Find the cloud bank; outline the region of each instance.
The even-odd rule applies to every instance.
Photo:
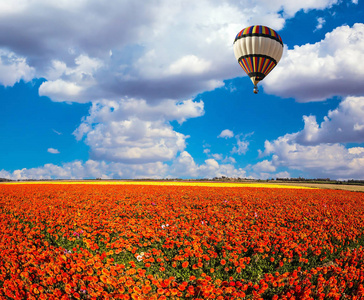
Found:
[[[322,0],[294,2],[286,0],[272,1],[263,0],[259,1],[244,0],[239,2],[206,0],[196,1],[191,0],[175,1],[172,6],[168,0],[158,0],[144,3],[140,5],[133,1],[116,0],[106,4],[96,0],[84,1],[55,1],[38,0],[32,1],[21,0],[0,5],[0,47],[3,61],[7,60],[7,68],[12,68],[14,75],[12,79],[6,79],[4,75],[8,71],[0,67],[0,83],[10,85],[21,79],[28,80],[34,77],[43,77],[48,80],[39,88],[40,95],[48,96],[53,101],[83,102],[124,97],[144,99],[149,102],[170,99],[188,99],[201,92],[211,90],[224,85],[223,80],[243,75],[232,54],[232,42],[237,32],[248,25],[263,23],[277,30],[283,29],[286,18],[292,18],[299,10],[328,9],[339,2],[335,0]]]
[[[246,177],[246,171],[241,168],[236,168],[231,164],[218,163],[215,159],[207,159],[203,164],[197,164],[188,152],[184,151],[170,165],[160,162],[140,164],[129,164],[112,162],[108,162],[97,160],[89,160],[85,162],[77,161],[66,163],[61,165],[47,164],[41,167],[28,169],[21,169],[11,172],[0,169],[0,178],[7,178],[15,180],[38,179],[73,179],[96,178],[110,179],[151,178],[157,179],[162,178],[209,178],[225,176],[236,177]]]
[[[175,120],[182,124],[187,118],[202,116],[204,113],[204,106],[202,101],[196,102],[191,100],[187,100],[179,102],[174,100],[166,100],[162,101],[157,105],[152,106],[144,100],[127,98],[119,101],[94,101],[90,110],[90,115],[86,117],[74,133],[77,140],[80,140],[85,137],[85,142],[90,148],[90,156],[92,159],[126,163],[141,163],[139,164],[168,161],[174,159],[178,152],[183,152],[186,146],[185,140],[189,137],[175,131],[168,121]]]
[[[324,117],[324,121],[320,124],[317,123],[315,116],[303,116],[304,124],[304,129],[298,133],[296,139],[300,144],[307,145],[316,145],[322,143],[364,143],[364,97],[353,97],[351,96],[344,99],[335,110],[329,111],[327,116]]]
[[[301,102],[318,101],[322,101],[335,96],[362,96],[364,92],[364,24],[358,23],[351,27],[346,25],[339,27],[325,35],[325,39],[314,44],[307,44],[300,46],[296,46],[292,49],[286,50],[281,60],[278,65],[274,70],[263,82],[264,90],[268,93],[287,98],[292,97]]]
[[[354,147],[346,147],[345,144],[352,143],[357,143],[359,144],[364,142],[364,128],[363,124],[364,116],[364,97],[347,97],[342,101],[337,109],[328,112],[328,116],[324,117],[324,121],[319,125],[316,121],[316,116],[303,116],[305,126],[303,130],[298,132],[284,135],[272,141],[265,141],[264,149],[261,153],[261,157],[272,155],[272,159],[263,164],[275,167],[286,167],[306,172],[315,178],[351,179],[353,178],[360,179],[364,179],[364,147],[360,146]]]

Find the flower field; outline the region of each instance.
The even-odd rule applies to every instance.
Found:
[[[124,184],[41,184],[0,184],[0,299],[364,299],[364,193],[332,190],[253,187],[217,187],[207,186]]]

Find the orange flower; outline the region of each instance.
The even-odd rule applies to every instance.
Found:
[[[189,264],[189,263],[190,262],[186,261],[182,263],[182,267],[185,268],[187,268]]]
[[[173,287],[170,291],[173,296],[177,295],[178,294],[178,290],[174,288]]]
[[[142,289],[143,293],[143,294],[147,294],[150,293],[151,289],[152,291],[152,287],[149,285],[145,285],[145,287],[144,285]]]
[[[99,262],[97,262],[94,266],[95,269],[98,269],[102,267],[102,264]]]
[[[100,278],[100,280],[104,283],[108,282],[107,281],[107,277],[105,275],[101,275]]]

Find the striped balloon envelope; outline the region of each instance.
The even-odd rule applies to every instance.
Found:
[[[257,25],[245,28],[238,33],[234,41],[233,47],[235,56],[241,66],[251,79],[254,85],[254,93],[258,93],[257,84],[269,74],[281,59],[283,51],[283,43],[281,37],[277,32],[266,26]]]

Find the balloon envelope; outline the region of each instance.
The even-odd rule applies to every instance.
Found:
[[[234,41],[233,47],[235,56],[241,66],[251,79],[254,85],[256,86],[258,82],[264,79],[278,63],[282,56],[283,50],[283,43],[281,38],[277,32],[266,26],[257,25],[245,28],[238,33]]]

